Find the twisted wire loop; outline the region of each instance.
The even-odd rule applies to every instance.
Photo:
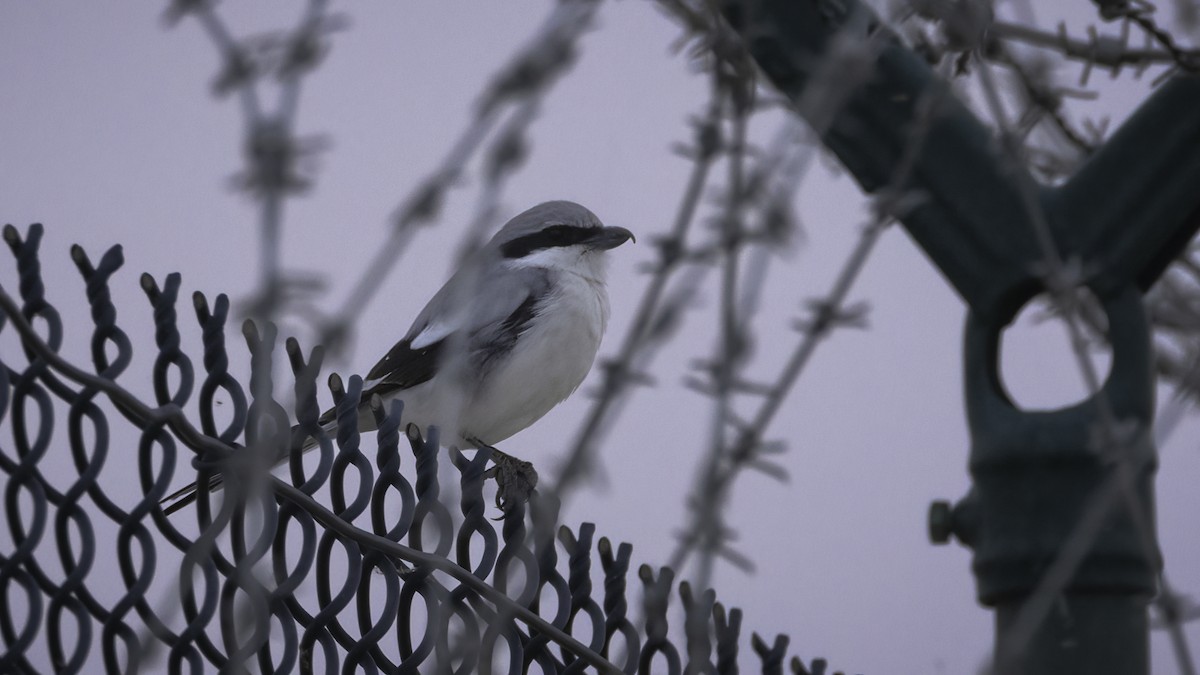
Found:
[[[96,263],[78,246],[70,254],[84,282],[92,326],[88,343],[89,369],[63,358],[64,328],[59,312],[47,301],[38,254],[44,228],[34,224],[24,236],[9,225],[2,233],[15,262],[19,303],[0,285],[0,336],[22,349],[0,352],[0,473],[7,538],[0,541],[0,672],[81,672],[100,663],[109,672],[583,673],[737,673],[741,611],[717,604],[715,592],[679,585],[686,650],[672,642],[667,617],[676,577],[672,569],[641,567],[643,632],[630,614],[627,583],[633,547],[599,538],[589,522],[574,531],[559,525],[559,503],[536,493],[495,520],[489,519],[488,447],[469,453],[441,450],[438,430],[401,426],[402,402],[367,401],[378,430],[373,441],[358,433],[362,378],[330,379],[338,419],[335,437],[320,424],[317,379],[325,353],[318,347],[306,353],[293,338],[282,345],[291,372],[294,428],[283,405],[274,399],[278,335],[275,326],[246,323],[241,330],[251,358],[248,389],[233,376],[225,340],[229,299],[193,294],[194,325],[179,317],[180,275],[139,277],[154,320],[150,400],[141,400],[124,387],[133,374],[133,339],[118,325],[110,284],[124,263],[119,246],[106,251]],[[202,486],[189,509],[169,518],[159,504],[173,486],[194,479]],[[456,506],[445,499],[439,465],[448,459],[458,478]],[[781,672],[784,647],[762,650],[765,672]],[[197,333],[202,344],[201,373],[183,347]],[[269,467],[285,462],[287,481],[270,474]],[[311,437],[312,454],[288,451]],[[66,443],[53,435],[65,425]]]

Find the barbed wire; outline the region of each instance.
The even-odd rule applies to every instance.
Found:
[[[862,268],[882,226],[867,227],[819,316],[803,333],[807,335],[782,369],[777,383],[756,386],[738,373],[747,361],[739,346],[748,342],[749,315],[730,316],[730,305],[722,304],[721,333],[727,341],[708,369],[711,383],[701,389],[719,400],[728,397],[734,390],[759,393],[763,399],[758,412],[747,422],[729,412],[726,402],[714,415],[713,444],[702,465],[701,474],[687,500],[692,518],[679,535],[679,543],[669,561],[672,566],[682,568],[694,547],[701,551],[698,584],[710,580],[714,555],[747,569],[751,560],[730,547],[731,529],[724,519],[732,483],[744,468],[754,468],[779,479],[787,476],[769,458],[782,450],[778,443],[763,443],[762,437],[819,341],[837,325],[850,325],[861,320],[860,311],[844,316],[840,309],[854,278]],[[866,72],[856,66],[870,58],[871,44],[852,46],[840,53],[835,45],[821,69],[829,78],[815,77],[809,96],[810,132],[816,138],[831,124],[843,98],[861,80],[854,76]],[[737,188],[740,179],[732,166],[726,218],[736,218],[752,194]],[[805,152],[789,169],[789,173],[802,173],[810,154]],[[734,282],[727,275],[723,286],[731,297]],[[739,303],[739,312],[743,312],[753,303]],[[731,431],[734,435],[727,446],[725,438]],[[736,330],[729,329],[729,320],[736,322]]]

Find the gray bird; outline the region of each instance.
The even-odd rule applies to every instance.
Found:
[[[376,428],[369,401],[377,394],[385,403],[398,398],[404,402],[402,422],[423,429],[434,423],[444,430],[443,443],[462,447],[495,445],[531,425],[578,388],[591,368],[607,324],[609,307],[605,281],[608,251],[635,237],[626,228],[605,226],[591,211],[571,201],[544,202],[514,217],[465,263],[428,302],[403,338],[369,371],[364,381],[358,421],[361,432]],[[162,500],[163,510],[170,514],[195,500],[195,482]],[[335,410],[329,409],[319,419],[327,433],[336,431]],[[317,444],[310,437],[298,449],[305,452]],[[494,458],[512,460],[493,449]]]

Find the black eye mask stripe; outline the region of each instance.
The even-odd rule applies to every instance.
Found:
[[[520,258],[538,250],[575,245],[590,239],[600,231],[598,228],[566,225],[552,225],[537,232],[519,237],[502,245],[501,252],[504,257],[511,259]]]

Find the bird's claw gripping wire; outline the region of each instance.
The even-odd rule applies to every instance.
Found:
[[[482,442],[475,441],[479,448],[490,451],[493,467],[484,474],[486,478],[495,478],[497,486],[495,505],[504,512],[504,519],[513,513],[513,505],[527,503],[535,491],[538,480],[538,474],[531,463],[514,457]]]

